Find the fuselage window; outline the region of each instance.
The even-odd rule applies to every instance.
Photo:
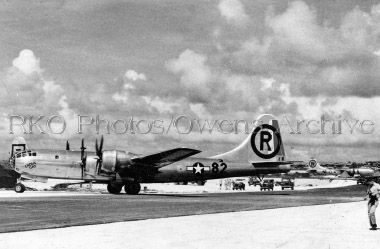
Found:
[[[55,159],[59,159],[59,155],[55,155]]]

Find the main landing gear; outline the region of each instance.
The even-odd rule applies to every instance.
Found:
[[[129,183],[125,183],[124,188],[125,192],[128,194],[132,195],[136,195],[140,192],[141,188],[141,186],[139,182],[127,182]],[[107,185],[107,189],[110,194],[120,194],[121,191],[123,187],[123,184],[110,183]]]
[[[107,185],[107,189],[110,194],[120,194],[120,193],[122,189],[123,185],[112,183],[110,183]]]
[[[132,195],[136,195],[140,192],[141,188],[141,187],[140,183],[136,182],[132,182],[132,183],[125,184],[124,189],[126,193]]]
[[[22,193],[24,192],[26,188],[25,185],[24,185],[21,183],[17,183],[14,188],[15,192],[18,193]]]

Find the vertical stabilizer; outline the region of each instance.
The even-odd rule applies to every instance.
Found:
[[[266,161],[270,162],[279,161],[285,161],[285,153],[280,132],[279,124],[277,119],[273,116],[269,114],[263,114],[256,120],[256,124],[252,131],[246,139],[238,146],[234,149],[225,153],[211,157],[228,161],[249,162],[249,163],[256,162],[262,162]]]

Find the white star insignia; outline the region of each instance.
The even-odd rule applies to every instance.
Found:
[[[203,169],[203,166],[202,168],[198,162],[194,168],[192,168],[196,171],[193,173],[197,174],[197,173],[201,174]]]

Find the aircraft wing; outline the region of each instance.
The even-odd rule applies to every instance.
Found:
[[[142,166],[153,167],[160,168],[165,166],[196,154],[200,153],[201,151],[193,149],[187,148],[175,148],[177,149],[173,149],[165,151],[155,154],[147,155],[149,156],[140,157],[132,159],[132,163]]]

